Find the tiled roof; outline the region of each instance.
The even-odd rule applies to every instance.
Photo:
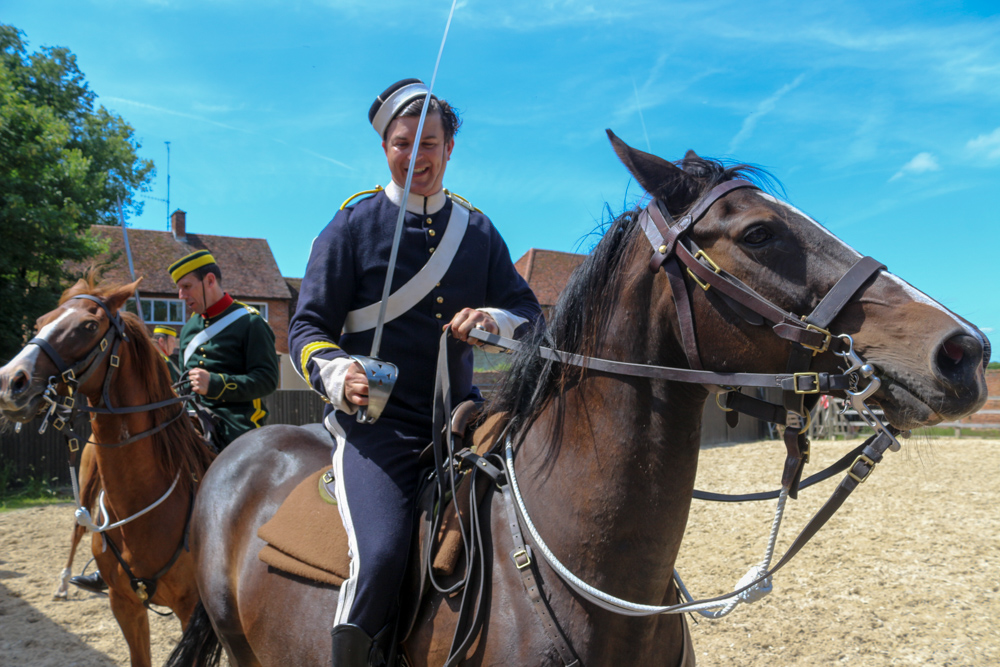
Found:
[[[177,242],[171,232],[136,229],[128,229],[128,238],[137,277],[144,277],[139,291],[150,294],[176,294],[176,288],[166,268],[180,257],[207,248],[216,259],[222,271],[224,289],[243,298],[276,299],[286,300],[291,297],[288,286],[281,274],[267,241],[262,239],[207,235],[187,233],[187,243]],[[115,282],[130,282],[121,228],[117,226],[93,225],[90,229],[96,235],[109,241],[111,257],[119,256],[104,274],[104,279]]]
[[[542,306],[553,306],[567,283],[571,274],[585,259],[586,255],[532,248],[515,263],[515,268],[528,283]]]
[[[284,279],[288,287],[291,294],[291,300],[289,303],[289,315],[294,314],[296,309],[300,290],[301,288],[302,278],[295,278],[285,277]]]

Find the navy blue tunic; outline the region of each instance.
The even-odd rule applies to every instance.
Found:
[[[443,279],[408,312],[385,324],[379,357],[398,366],[398,381],[380,419],[374,424],[358,424],[354,416],[337,410],[334,415],[346,437],[338,483],[338,500],[353,546],[352,575],[342,590],[338,621],[355,623],[373,635],[389,620],[405,565],[412,524],[412,507],[417,484],[416,455],[430,442],[433,398],[438,346],[443,327],[461,308],[497,308],[528,321],[515,332],[517,336],[542,317],[537,299],[512,264],[506,244],[487,217],[474,209],[460,247]],[[344,396],[329,396],[330,388],[324,385],[319,361],[370,354],[374,329],[341,335],[348,312],[380,301],[399,208],[382,191],[341,210],[315,240],[301,288],[297,310],[289,325],[289,349],[302,376],[333,404],[327,407],[327,416]],[[441,210],[431,214],[406,212],[392,288],[394,293],[424,266],[442,239],[456,202],[448,199]],[[453,403],[480,395],[472,383],[473,351],[469,344],[451,339],[448,348]],[[353,526],[364,526],[355,534]]]

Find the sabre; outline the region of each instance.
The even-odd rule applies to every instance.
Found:
[[[119,196],[117,202],[118,213],[123,235],[124,246],[128,262],[129,271],[133,282],[136,280],[132,256],[129,243],[126,224],[124,219],[122,203]],[[145,325],[138,288],[136,287],[134,293],[137,313],[140,320]]]
[[[390,255],[370,356],[355,355],[351,358],[363,367],[369,384],[369,406],[359,406],[357,414],[357,421],[363,423],[374,423],[380,415],[396,381],[398,370],[395,365],[378,358],[393,275],[396,263],[408,198],[410,192],[413,173],[425,120],[429,107],[435,81],[457,1],[453,0],[442,39],[431,79],[418,122],[415,144],[411,149],[411,154],[403,191],[402,201],[396,223]],[[376,399],[371,390],[375,387],[379,387]]]

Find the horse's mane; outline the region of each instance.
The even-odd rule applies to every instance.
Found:
[[[164,474],[172,478],[180,471],[182,476],[179,485],[182,490],[190,486],[193,480],[200,480],[214,457],[192,425],[186,414],[151,436],[154,450],[158,458],[157,463]],[[145,386],[152,402],[164,400],[174,395],[167,366],[142,321],[134,314],[121,309],[120,313],[128,340],[122,344],[129,352],[128,357],[132,365],[131,371]],[[91,269],[81,281],[65,291],[59,301],[60,306],[75,296],[86,294],[101,298],[106,298],[120,289],[123,285],[99,284],[96,272]],[[186,410],[185,404],[172,404],[152,412],[153,424],[160,424],[175,417],[178,410]],[[127,371],[124,365],[116,372]],[[123,432],[122,437],[129,437]]]
[[[610,322],[628,280],[636,280],[623,270],[634,252],[648,249],[647,241],[637,242],[644,235],[636,222],[644,206],[637,206],[615,217],[598,232],[601,238],[588,256],[573,273],[554,307],[548,325],[537,327],[522,339],[522,349],[513,355],[510,368],[491,395],[487,409],[487,413],[504,412],[513,417],[515,428],[522,436],[550,402],[568,387],[578,382],[584,370],[577,366],[545,360],[537,352],[539,345],[574,354],[592,356],[603,347]],[[674,163],[696,180],[700,187],[687,209],[717,184],[739,178],[749,180],[766,190],[773,190],[777,184],[767,172],[757,167],[745,164],[726,165],[719,161],[690,155]],[[670,211],[679,218],[685,211]]]

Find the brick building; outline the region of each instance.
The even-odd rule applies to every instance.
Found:
[[[515,262],[515,268],[528,283],[535,294],[547,319],[560,294],[566,286],[570,276],[586,257],[586,255],[557,251],[531,248]]]

